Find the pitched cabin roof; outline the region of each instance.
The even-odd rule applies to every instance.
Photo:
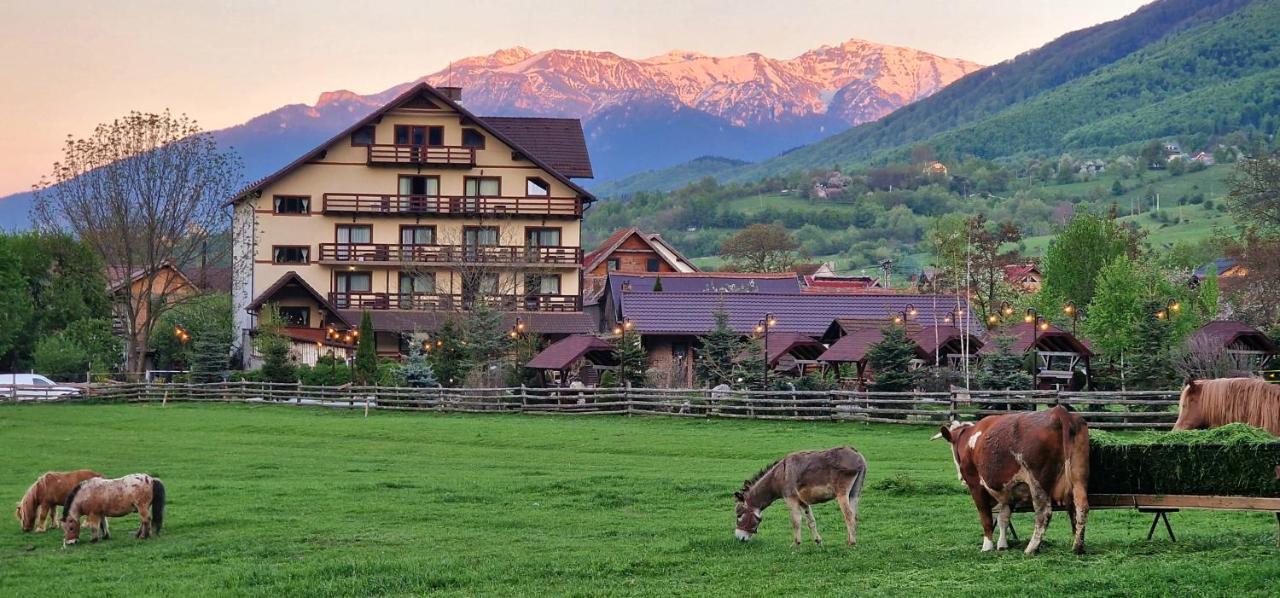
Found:
[[[931,322],[935,316],[940,322],[955,304],[955,297],[886,294],[872,295],[777,293],[738,293],[642,292],[634,291],[621,295],[620,315],[631,319],[641,334],[702,335],[713,329],[715,312],[722,307],[729,315],[729,326],[741,334],[752,334],[757,323],[765,314],[772,313],[777,320],[775,330],[794,332],[817,338],[823,335],[835,319],[844,318],[889,323],[890,314],[904,311],[910,305],[916,307],[916,322]],[[938,299],[935,314],[934,298]],[[664,275],[664,290],[667,283]]]
[[[590,333],[596,330],[597,324],[590,314],[582,312],[507,312],[502,314],[502,329],[508,329],[515,324],[516,317],[520,318],[527,332],[548,335]],[[450,318],[459,321],[466,315],[461,312],[443,311],[393,310],[369,310],[374,330],[399,332],[406,331],[435,332]],[[341,315],[351,321],[359,322],[362,316],[361,310],[340,310]]]
[[[1020,323],[1004,329],[991,331],[986,338],[986,344],[978,352],[983,355],[998,352],[998,345],[994,339],[1001,335],[1008,335],[1014,337],[1014,341],[1011,345],[1011,350],[1015,353],[1023,353],[1031,349],[1034,340],[1038,350],[1045,351],[1073,352],[1085,357],[1091,356],[1092,352],[1086,343],[1069,332],[1048,324],[1048,329],[1037,331],[1032,323]]]
[[[820,342],[809,336],[793,332],[770,330],[768,334],[768,351],[766,357],[768,366],[774,367],[783,356],[790,353],[797,352],[801,354],[802,358],[814,359],[824,351],[826,347]]]
[[[668,243],[657,233],[644,233],[636,227],[629,227],[615,231],[595,248],[584,256],[584,272],[590,272],[596,268],[606,259],[619,249],[632,235],[637,237],[662,258],[677,272],[698,272],[699,270],[693,263],[673,246]]]
[[[267,186],[279,180],[299,167],[322,156],[330,146],[342,141],[361,128],[379,120],[388,112],[423,96],[429,96],[432,103],[442,104],[459,113],[464,121],[471,122],[496,138],[570,188],[588,202],[596,200],[592,194],[569,178],[573,175],[559,171],[547,160],[489,123],[483,118],[475,115],[440,91],[423,81],[407,88],[404,92],[328,140],[271,174],[252,183],[235,194],[227,203],[235,203],[252,193],[259,192]],[[569,157],[579,151],[566,149],[580,144],[580,152],[585,156],[587,152],[579,123],[573,139],[539,140],[539,147],[555,148],[556,158],[580,172],[584,164],[589,171],[589,158]],[[502,117],[507,119],[507,131],[518,130],[517,135],[527,140],[532,136],[530,131],[539,131],[549,134],[563,134],[568,128],[566,123],[546,124],[532,124],[521,127],[511,122],[512,117]]]
[[[615,351],[614,347],[611,343],[593,335],[585,334],[574,334],[551,344],[525,364],[525,368],[553,370],[563,370],[571,365],[580,358],[592,353],[606,353],[609,357],[609,361],[617,361],[613,355]]]
[[[1213,347],[1231,348],[1239,343],[1249,350],[1261,351],[1272,354],[1280,353],[1280,348],[1268,336],[1257,329],[1241,322],[1217,320],[1209,322],[1192,333],[1188,338],[1187,343],[1191,345],[1203,342],[1211,343]]]
[[[923,325],[921,329],[911,334],[911,338],[920,348],[926,356],[926,360],[933,357],[938,347],[944,347],[949,343],[954,341],[963,340],[963,334],[960,328],[950,325],[937,326]],[[972,333],[968,335],[969,353],[976,353],[986,344],[977,336]]]
[[[871,347],[883,340],[883,333],[881,328],[864,328],[843,336],[818,357],[819,361],[838,363],[860,362],[864,360]],[[908,334],[909,339],[918,358],[924,359],[928,357],[925,351],[915,341],[912,334]],[[908,327],[909,332],[913,329]]]
[[[480,119],[544,161],[553,168],[566,176],[574,178],[593,178],[593,171],[580,120],[568,118],[484,116]]]
[[[267,303],[273,300],[281,291],[291,287],[301,291],[316,301],[319,306],[343,324],[349,327],[360,320],[360,313],[356,312],[354,318],[345,317],[329,302],[325,296],[317,291],[303,278],[294,271],[288,271],[266,289],[245,308],[247,312],[256,313]]]
[[[146,277],[149,273],[168,269],[173,271],[182,281],[193,288],[198,288],[187,275],[167,261],[163,261],[154,268],[149,268],[140,266],[131,268],[127,266],[110,266],[106,267],[107,293],[113,294],[119,291],[124,287]]]
[[[1213,262],[1201,266],[1193,271],[1195,277],[1202,278],[1208,275],[1212,267],[1213,274],[1221,274],[1236,265],[1236,261],[1229,258],[1216,258]]]
[[[1006,281],[1014,283],[1022,282],[1029,276],[1033,274],[1040,274],[1038,267],[1035,263],[1025,263],[1023,264],[1010,264],[1003,267]]]
[[[850,293],[863,292],[869,289],[876,289],[879,293],[884,291],[880,289],[878,281],[874,278],[865,276],[830,278],[815,278],[811,276],[803,276],[804,284],[802,291],[812,293]]]

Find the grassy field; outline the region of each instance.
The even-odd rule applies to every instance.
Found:
[[[102,595],[407,595],[434,592],[462,595],[694,594],[699,595],[1035,595],[1231,595],[1272,593],[1280,582],[1272,515],[1184,512],[1172,515],[1180,541],[1144,542],[1148,516],[1126,511],[1100,511],[1090,518],[1087,556],[1070,555],[1065,517],[1055,517],[1043,554],[979,553],[980,530],[971,502],[959,486],[946,444],[926,442],[933,429],[825,423],[694,421],[676,419],[375,414],[270,406],[176,405],[43,405],[0,408],[0,492],[15,500],[43,470],[93,467],[115,476],[142,470],[164,478],[170,498],[164,535],[145,542],[128,536],[138,516],[117,521],[112,541],[62,550],[58,534],[23,535],[12,519],[0,539],[0,594],[7,596]],[[849,443],[863,451],[870,463],[857,548],[840,545],[842,525],[833,502],[815,508],[818,523],[830,545],[791,547],[785,507],[767,510],[759,537],[744,546],[732,538],[731,493],[746,476],[785,452]],[[1032,529],[1028,515],[1016,515],[1016,526],[1026,534]]]

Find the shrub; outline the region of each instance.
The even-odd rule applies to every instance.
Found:
[[[36,346],[34,354],[34,363],[37,370],[48,376],[61,379],[67,379],[88,371],[88,357],[85,351],[77,344],[61,333],[40,340]]]

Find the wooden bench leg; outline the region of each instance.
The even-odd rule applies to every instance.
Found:
[[[1176,538],[1172,529],[1171,524],[1167,516],[1168,511],[1162,510],[1147,511],[1154,512],[1154,517],[1146,538],[1148,542],[1152,539],[1156,528],[1159,522],[1163,520],[1169,537],[1172,542],[1176,542]]]

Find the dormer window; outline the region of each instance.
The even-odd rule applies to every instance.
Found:
[[[464,128],[462,131],[462,146],[470,148],[481,149],[485,148],[486,142],[486,137],[476,129]]]
[[[528,177],[526,195],[532,197],[545,197],[550,195],[550,183],[539,177]]]
[[[364,125],[351,134],[351,146],[366,146],[375,144],[375,137],[376,125]]]

